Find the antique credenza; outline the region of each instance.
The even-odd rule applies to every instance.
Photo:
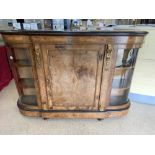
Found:
[[[47,31],[39,30],[41,31],[0,31],[7,46],[9,51],[9,59],[19,96],[17,103],[19,109],[21,113],[27,116],[36,116],[46,118],[96,118],[101,119],[103,118],[126,115],[130,106],[130,102],[128,98],[129,91],[138,51],[141,47],[144,41],[144,37],[148,32],[136,31],[107,31],[77,32],[65,31],[61,32]]]

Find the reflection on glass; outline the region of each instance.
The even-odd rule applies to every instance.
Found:
[[[138,50],[139,49],[119,49],[117,54],[116,67],[125,67],[134,66],[136,61]]]
[[[111,95],[110,98],[110,104],[109,102],[110,106],[125,104],[124,103],[128,102],[128,97],[129,89],[127,89],[125,90],[120,92],[119,91],[117,95]]]
[[[113,78],[112,87],[113,88],[126,88],[130,87],[130,85],[132,78],[133,72],[133,68],[130,68],[128,69],[123,70],[122,68],[121,72],[117,71],[116,70],[115,68],[115,73]]]

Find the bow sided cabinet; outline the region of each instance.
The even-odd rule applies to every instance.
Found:
[[[139,48],[142,46],[146,32],[124,31],[112,31],[90,32],[69,32],[39,31],[1,31],[1,33],[9,51],[9,61],[11,66],[19,96],[17,103],[19,109],[22,114],[28,116],[34,116],[46,118],[97,118],[99,119],[111,117],[120,116],[127,114],[130,104],[128,96],[133,73]]]

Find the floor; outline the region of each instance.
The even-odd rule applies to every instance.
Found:
[[[54,134],[58,134],[65,135],[63,134],[76,135],[87,135],[91,134],[95,135],[103,134],[107,135],[108,134],[155,134],[155,106],[146,104],[132,103],[130,110],[127,116],[125,116],[118,118],[113,118],[107,119],[100,121],[95,120],[97,119],[54,119],[44,120],[40,118],[33,118],[24,116],[19,113],[16,103],[18,96],[13,79],[8,86],[0,92],[0,134]]]

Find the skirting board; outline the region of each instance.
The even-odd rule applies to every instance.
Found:
[[[143,94],[130,93],[129,96],[130,100],[133,101],[141,103],[150,104],[154,104],[155,106],[155,96],[141,95]]]

